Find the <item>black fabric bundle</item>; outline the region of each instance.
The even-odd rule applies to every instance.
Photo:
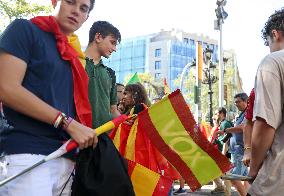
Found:
[[[99,138],[98,144],[95,149],[91,148],[88,148],[80,151],[78,157],[75,170],[75,177],[72,186],[72,196],[134,196],[135,194],[133,188],[127,169],[127,163],[125,159],[121,156],[114,145],[112,141],[107,134],[102,134]]]

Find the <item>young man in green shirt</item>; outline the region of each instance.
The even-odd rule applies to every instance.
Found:
[[[109,58],[112,52],[115,52],[117,44],[121,41],[121,35],[118,29],[108,22],[104,21],[98,21],[94,22],[89,32],[89,43],[85,52],[86,56],[86,64],[85,69],[89,76],[89,98],[91,105],[93,117],[93,128],[96,128],[107,122],[120,115],[117,109],[117,102],[116,79],[115,72],[110,68],[104,65],[103,66],[102,57]]]
[[[216,132],[216,134],[218,134],[216,139],[218,141],[216,141],[218,145],[218,148],[221,152],[223,148],[223,144],[227,141],[223,141],[223,140],[225,136],[224,134],[219,134],[217,133],[223,133],[225,129],[232,127],[234,125],[231,122],[226,119],[226,114],[227,112],[225,108],[224,107],[220,107],[215,113],[216,117],[217,116],[219,124],[219,132]]]
[[[218,110],[217,109],[215,113],[218,123],[219,121],[219,131],[217,131],[213,137],[215,137],[216,138],[214,142],[218,145],[218,149],[224,154],[228,153],[227,152],[228,146],[224,140],[224,138],[227,136],[223,134],[217,134],[219,133],[224,131],[224,130],[233,126],[231,122],[226,119],[227,110],[223,107],[219,107]],[[213,194],[223,192],[225,196],[230,196],[231,194],[231,184],[229,181],[225,180],[224,182],[224,186],[222,186],[222,182],[220,178],[218,178],[213,181],[216,183],[217,187],[213,190],[210,192]]]
[[[121,39],[120,31],[111,24],[105,21],[94,22],[89,32],[89,43],[85,52],[86,58],[86,62],[85,69],[89,77],[88,90],[90,103],[92,111],[92,127],[96,128],[120,115],[117,109],[117,96],[115,72],[111,69],[103,64],[102,57],[108,58],[112,52],[116,51],[116,47]],[[100,135],[97,145],[95,149],[88,148],[79,152],[77,160],[75,175],[72,192],[73,195],[106,195],[129,196],[133,196],[135,195],[131,181],[127,171],[127,166],[124,159],[119,153],[111,140],[106,133]]]

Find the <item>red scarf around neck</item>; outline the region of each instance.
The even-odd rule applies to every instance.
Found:
[[[83,67],[78,57],[78,53],[71,47],[65,34],[62,33],[56,20],[53,16],[38,16],[30,20],[42,30],[46,32],[50,32],[53,33],[57,42],[57,48],[62,58],[63,59],[69,61],[71,65],[72,71],[74,91],[74,99],[77,117],[81,123],[89,127],[92,127],[92,117],[91,108],[88,97],[88,76]]]

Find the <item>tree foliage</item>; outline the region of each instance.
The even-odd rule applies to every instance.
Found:
[[[164,87],[161,81],[160,80],[156,81],[155,80],[153,76],[149,73],[138,73],[138,76],[140,80],[141,84],[143,84],[143,85],[147,91],[148,95],[150,100],[154,100],[153,99],[158,97],[162,95],[160,94],[164,92]],[[133,75],[134,74],[130,74],[125,77],[124,81],[125,85],[130,79]]]
[[[224,76],[224,85],[227,85],[227,100],[225,100],[225,104],[224,105],[226,108],[228,112],[235,112],[234,100],[233,99],[234,95],[236,92],[236,84],[235,86],[234,81],[235,69],[231,66],[227,66],[226,69]],[[193,112],[195,111],[196,105],[194,102],[194,86],[196,85],[195,68],[194,69],[190,69],[184,79],[182,92],[185,99],[188,104],[190,105]],[[200,96],[201,106],[202,116],[203,120],[209,121],[208,116],[209,118],[209,95],[208,93],[209,89],[209,85],[207,84],[201,84],[201,98]],[[212,89],[213,93],[212,97],[213,103],[212,107],[213,109],[213,114],[218,107],[219,83],[218,85],[219,80],[217,80],[217,82],[213,84],[212,85]],[[175,85],[180,86],[181,76],[179,76],[175,81]],[[218,77],[218,69],[216,69],[214,74]]]
[[[15,19],[18,18],[25,18],[32,17],[36,15],[46,13],[50,13],[51,11],[51,6],[45,5],[41,5],[37,3],[33,3],[28,1],[29,0],[0,0],[0,12],[1,18],[0,26],[1,24],[0,30],[4,28]]]

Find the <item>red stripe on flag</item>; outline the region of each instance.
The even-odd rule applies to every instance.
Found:
[[[168,195],[173,182],[172,180],[163,176],[160,176],[160,178],[158,182],[152,195],[153,196],[155,196]]]
[[[226,172],[232,168],[231,164],[226,157],[219,153],[217,149],[213,148],[212,147],[212,146],[204,136],[197,125],[191,112],[185,112],[183,108],[188,107],[179,90],[176,90],[176,91],[169,95],[168,97],[174,109],[182,124],[189,134],[195,143],[213,159],[219,167],[223,173]]]
[[[136,165],[135,162],[131,161],[130,161],[126,159],[127,160],[128,168],[128,172],[129,176],[131,176],[134,169]]]
[[[138,116],[138,121],[143,116],[143,119],[144,123],[140,123],[138,122],[138,127],[145,131],[154,143],[158,146],[163,146],[163,152],[160,153],[165,154],[163,155],[169,155],[166,157],[169,161],[171,163],[177,168],[179,168],[179,172],[188,183],[192,191],[194,191],[199,188],[201,187],[201,185],[192,172],[185,163],[176,152],[172,151],[170,148],[164,141],[158,133],[158,132],[152,122],[149,115],[148,110],[143,110],[145,111],[142,111],[140,116]]]
[[[120,124],[128,118],[128,116],[124,114],[121,115],[113,119],[112,122],[114,125],[114,127],[118,127],[119,125]]]

